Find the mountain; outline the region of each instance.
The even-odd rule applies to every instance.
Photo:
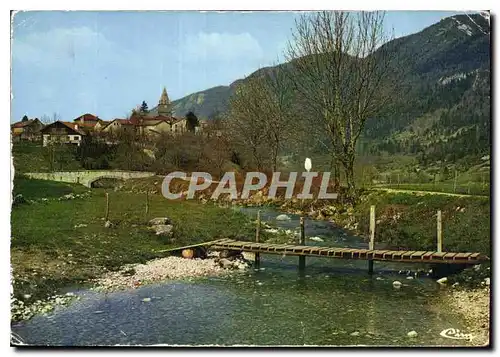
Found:
[[[402,90],[380,118],[373,118],[367,122],[363,137],[360,141],[360,151],[368,153],[384,151],[390,154],[399,152],[420,155],[422,159],[451,160],[468,155],[479,155],[489,151],[490,139],[490,103],[491,99],[490,82],[490,22],[480,14],[451,16],[415,34],[395,39],[383,45],[393,53],[393,59],[405,67],[405,75],[401,78]],[[177,115],[183,115],[191,110],[200,118],[210,118],[218,113],[227,110],[229,99],[236,85],[246,80],[240,79],[227,86],[220,86],[189,95],[174,102],[174,109]],[[273,71],[273,66],[255,71],[250,77],[257,75],[262,71]]]

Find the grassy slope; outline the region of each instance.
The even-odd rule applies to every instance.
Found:
[[[149,218],[166,216],[171,218],[175,227],[175,242],[168,243],[147,230],[146,225],[144,195],[120,192],[110,192],[110,220],[116,225],[112,228],[104,228],[105,197],[104,190],[94,190],[90,197],[72,200],[40,202],[20,205],[13,208],[11,216],[11,260],[14,271],[16,295],[29,293],[42,297],[52,292],[59,287],[96,277],[106,269],[115,269],[124,264],[142,262],[156,256],[153,251],[170,247],[209,240],[233,234],[247,235],[249,228],[247,217],[238,212],[209,205],[202,205],[194,201],[182,202],[168,201],[160,195],[151,196]],[[27,199],[38,197],[40,192],[55,193],[55,188],[60,185],[60,194],[66,194],[69,185],[43,181],[24,182],[18,181],[17,191],[24,194]],[[74,189],[77,193],[81,187],[74,185]],[[88,226],[74,228],[82,223]]]
[[[400,193],[373,192],[365,196],[360,204],[356,207],[354,215],[359,223],[358,230],[368,237],[369,223],[369,208],[372,204],[376,206],[376,214],[378,222],[376,229],[376,241],[389,243],[391,246],[407,248],[414,250],[434,250],[436,246],[436,211],[441,209],[443,220],[443,251],[476,251],[490,255],[490,202],[488,198],[474,197],[451,197],[439,195],[419,195]]]

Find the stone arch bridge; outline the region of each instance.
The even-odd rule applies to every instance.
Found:
[[[59,172],[37,173],[25,173],[24,175],[29,178],[35,179],[57,181],[71,183],[78,183],[90,188],[93,182],[99,179],[108,178],[120,179],[125,180],[135,178],[142,178],[151,177],[157,175],[153,172],[137,171],[105,170],[89,170],[87,171],[67,171]]]

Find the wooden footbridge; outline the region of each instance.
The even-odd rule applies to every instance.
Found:
[[[305,245],[304,218],[300,218],[300,236],[299,245],[287,244],[281,244],[261,243],[259,239],[260,233],[260,211],[258,212],[255,242],[222,239],[189,246],[170,249],[162,252],[171,252],[180,251],[184,257],[195,257],[198,250],[223,250],[255,253],[255,264],[259,266],[261,253],[276,254],[284,256],[299,256],[299,270],[305,269],[305,256],[365,260],[369,261],[368,270],[373,273],[373,261],[384,261],[408,263],[426,263],[435,264],[471,265],[477,264],[490,259],[488,257],[476,252],[442,252],[442,243],[441,211],[437,211],[437,251],[390,250],[374,249],[375,227],[375,206],[371,206],[370,213],[370,240],[368,249],[315,246]]]
[[[366,260],[399,262],[410,263],[471,264],[477,264],[489,258],[478,253],[443,252],[429,251],[408,251],[378,250],[316,246],[283,244],[257,243],[246,241],[240,241],[229,239],[221,239],[219,240],[165,250],[170,252],[192,250],[207,248],[211,250],[230,250],[242,252],[246,252],[276,254],[284,256],[303,256]]]

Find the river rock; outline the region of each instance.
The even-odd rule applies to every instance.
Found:
[[[318,237],[311,237],[308,239],[312,241],[323,242],[324,240],[322,238]]]
[[[234,268],[233,262],[228,259],[224,258],[219,260],[219,264],[222,268],[226,269],[230,269]]]
[[[158,224],[159,225],[154,225],[153,228],[155,231],[156,235],[163,236],[171,237],[173,234],[173,227],[172,225]]]
[[[441,285],[445,285],[447,282],[447,277],[443,277],[443,278],[438,279],[436,282]]]
[[[397,289],[401,288],[402,284],[402,283],[398,281],[394,281],[393,283],[393,287]]]
[[[413,330],[413,331],[408,332],[407,335],[408,337],[413,338],[417,337],[418,335],[418,333],[417,332]]]
[[[13,204],[16,205],[21,204],[26,202],[26,200],[22,194],[18,194],[14,197]]]
[[[277,222],[278,221],[290,221],[291,219],[288,215],[284,214],[281,214],[276,217]]]
[[[233,260],[237,258],[242,257],[242,255],[241,251],[235,250],[221,250],[218,257],[222,259]]]
[[[171,221],[168,217],[159,217],[151,219],[149,222],[148,222],[150,226],[161,225],[168,225],[172,222]]]

